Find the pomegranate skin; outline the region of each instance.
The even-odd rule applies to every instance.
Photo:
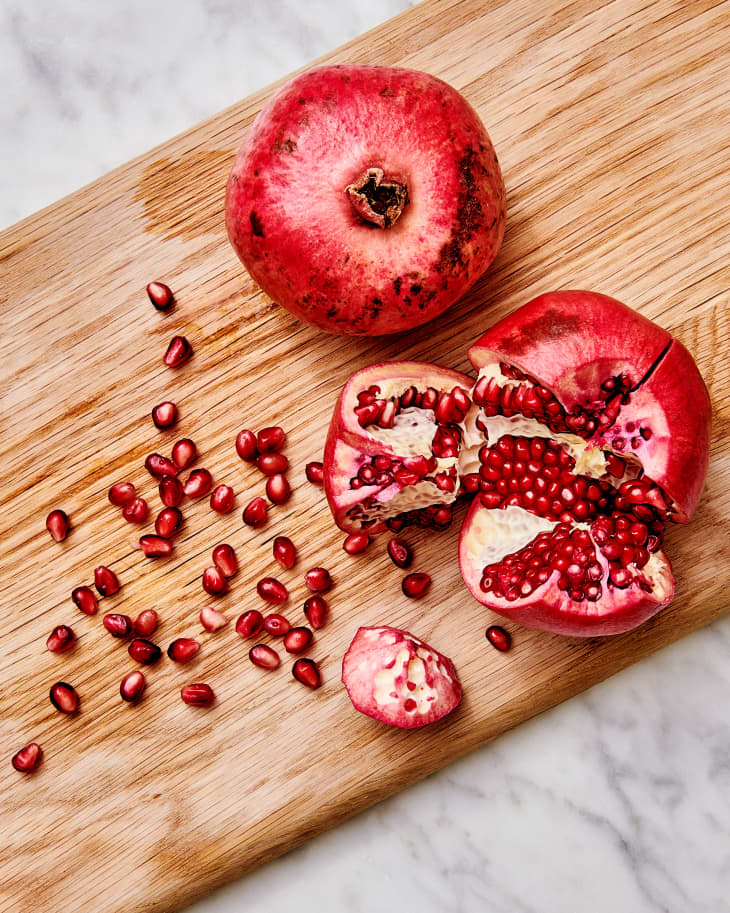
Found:
[[[268,295],[303,321],[333,334],[372,335],[395,333],[421,325],[439,315],[470,288],[491,264],[502,242],[505,217],[505,189],[493,146],[476,112],[454,88],[431,75],[413,70],[378,66],[342,65],[316,68],[291,80],[268,102],[255,121],[235,161],[227,188],[226,217],[229,239],[249,273]],[[365,185],[369,169],[380,169],[376,180],[408,194],[391,223],[381,228],[362,214],[362,199],[353,188]]]

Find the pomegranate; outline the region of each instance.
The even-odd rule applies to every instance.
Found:
[[[237,557],[234,548],[227,543],[223,543],[218,545],[213,549],[212,556],[214,564],[218,569],[226,578],[230,578],[234,576],[238,573],[239,566]]]
[[[155,531],[157,536],[168,539],[175,535],[181,528],[183,521],[183,513],[176,507],[165,507],[158,515],[155,521]]]
[[[176,476],[164,475],[160,480],[158,491],[160,499],[165,507],[176,508],[181,504],[185,494],[182,483]]]
[[[170,288],[164,283],[157,281],[152,281],[145,287],[149,298],[156,309],[162,311],[167,311],[174,305],[174,297]]]
[[[242,518],[245,524],[254,528],[258,528],[262,526],[267,522],[268,514],[268,506],[266,500],[261,497],[254,497],[244,509],[242,514]]]
[[[297,551],[295,546],[291,539],[285,536],[278,536],[274,539],[273,546],[273,556],[283,569],[291,569],[295,564],[297,557]]]
[[[112,505],[123,507],[127,505],[133,501],[136,494],[135,484],[125,481],[113,484],[108,491],[108,499]]]
[[[274,578],[266,577],[258,581],[257,586],[258,595],[267,602],[275,604],[279,604],[285,602],[288,597],[288,591],[284,584]]]
[[[168,400],[157,405],[153,408],[151,413],[153,422],[158,429],[163,430],[170,428],[178,421],[178,409],[175,403]]]
[[[277,452],[262,453],[256,460],[256,465],[265,476],[272,476],[282,474],[288,470],[289,466],[288,458],[284,455]]]
[[[113,637],[123,639],[130,635],[134,629],[134,625],[131,618],[126,615],[118,613],[106,613],[103,618],[103,624],[106,629]]]
[[[146,469],[154,478],[161,478],[165,476],[176,476],[179,472],[179,467],[171,460],[158,453],[151,453],[146,459],[144,464]]]
[[[357,710],[382,722],[402,728],[416,728],[438,720],[452,711],[461,700],[462,689],[452,661],[410,633],[388,626],[359,628],[343,659],[342,668],[342,680],[353,704]]]
[[[295,679],[306,686],[312,689],[318,688],[321,684],[321,675],[317,663],[313,660],[306,658],[296,660],[293,665],[292,670],[292,674]]]
[[[184,485],[184,493],[187,497],[194,498],[205,496],[209,493],[213,485],[213,478],[210,472],[206,468],[201,468],[192,471]]]
[[[132,640],[128,646],[128,652],[131,658],[144,665],[152,664],[156,662],[160,659],[162,652],[159,646],[145,638],[138,637]]]
[[[326,624],[329,608],[327,601],[320,595],[314,595],[307,598],[304,603],[304,613],[306,618],[314,629],[320,629]]]
[[[61,653],[65,652],[73,647],[76,640],[75,634],[70,626],[66,625],[58,625],[53,629],[46,642],[46,648],[52,653]]]
[[[175,662],[180,663],[185,663],[192,659],[199,651],[201,645],[196,639],[181,637],[172,641],[168,647],[167,652],[168,657]]]
[[[134,670],[126,675],[122,680],[120,684],[120,695],[124,701],[131,703],[135,703],[140,700],[146,687],[146,678],[142,672],[138,670]]]
[[[79,708],[79,698],[78,694],[73,686],[63,681],[55,682],[51,687],[49,693],[50,700],[56,710],[65,714],[75,714]]]
[[[185,704],[196,706],[209,706],[215,701],[215,694],[211,686],[206,683],[192,683],[181,687],[181,698]]]
[[[312,642],[313,638],[312,631],[307,627],[302,626],[292,628],[285,634],[283,642],[286,651],[293,654],[298,654],[303,652],[308,649]]]
[[[89,615],[93,615],[97,613],[98,609],[98,601],[96,596],[89,586],[80,586],[73,590],[71,596],[72,600],[82,613]]]
[[[200,610],[199,617],[200,622],[204,630],[213,634],[228,624],[229,619],[221,612],[211,606],[205,606]]]
[[[402,591],[407,597],[415,599],[421,598],[430,590],[431,578],[427,573],[412,573],[403,578],[402,583]]]
[[[323,466],[322,462],[316,461],[311,461],[305,465],[305,474],[308,481],[314,485],[323,485]]]
[[[43,751],[40,745],[35,742],[31,742],[14,754],[11,760],[12,765],[17,771],[25,773],[32,773],[41,763],[43,756]]]
[[[409,545],[401,539],[393,538],[388,542],[387,549],[388,555],[396,566],[402,569],[410,568],[413,558],[413,554]]]
[[[148,638],[157,628],[159,621],[158,613],[152,609],[148,609],[140,612],[134,623],[134,632],[144,638]]]
[[[140,537],[139,542],[139,546],[146,557],[151,558],[169,557],[172,553],[173,549],[173,544],[170,539],[159,535],[147,534]]]
[[[316,567],[306,572],[304,576],[305,584],[310,591],[317,593],[328,592],[332,586],[332,578],[328,571],[324,568],[320,567]]]
[[[172,449],[172,460],[177,467],[179,471],[186,469],[197,459],[197,448],[194,442],[188,438],[183,438],[176,442]]]
[[[224,514],[228,513],[233,509],[235,500],[235,493],[232,487],[222,484],[215,488],[210,497],[210,505],[211,509],[220,514]]]
[[[266,495],[273,504],[281,504],[287,502],[291,494],[291,487],[285,475],[280,472],[269,477],[266,484]]]
[[[248,610],[238,617],[235,628],[236,632],[241,638],[246,639],[257,636],[263,630],[264,620],[262,613],[257,610]]]
[[[257,437],[250,429],[244,429],[237,435],[235,444],[237,453],[241,459],[248,462],[252,462],[256,461],[258,454]]]
[[[276,637],[283,636],[289,632],[291,628],[290,622],[281,614],[273,613],[265,616],[263,624],[263,629],[269,634]]]
[[[347,536],[343,543],[343,550],[350,555],[354,555],[363,553],[369,545],[371,540],[368,534],[360,533],[358,534],[351,534]]]
[[[502,240],[505,214],[503,181],[492,144],[476,112],[458,92],[439,79],[422,72],[379,66],[342,65],[317,68],[291,80],[267,103],[250,130],[234,164],[227,191],[226,214],[229,239],[249,272],[269,296],[301,319],[328,332],[361,335],[391,334],[417,326],[439,315],[477,281],[495,257]]]
[[[502,626],[493,625],[486,629],[486,638],[492,645],[496,649],[501,652],[505,652],[509,650],[511,646],[511,635]]]
[[[202,586],[206,593],[212,596],[220,596],[228,591],[228,582],[226,577],[217,566],[212,566],[205,569],[202,576]]]
[[[97,591],[103,596],[110,596],[116,594],[119,590],[121,585],[116,574],[106,566],[100,565],[94,569],[94,580]],[[87,614],[93,614],[88,611]],[[81,610],[86,612],[86,609]],[[78,593],[78,590],[74,592]]]
[[[269,670],[275,670],[280,664],[280,660],[279,656],[273,648],[263,644],[258,644],[251,648],[249,652],[249,658],[252,663],[257,666]]]
[[[282,447],[286,439],[286,434],[283,428],[279,426],[272,426],[261,429],[256,436],[256,443],[258,452],[263,454],[268,452],[279,451]]]
[[[54,541],[59,542],[63,541],[66,537],[70,527],[70,523],[68,515],[62,509],[54,509],[48,515],[46,519],[46,527]]]
[[[143,498],[135,497],[132,501],[125,505],[122,511],[123,518],[128,522],[139,524],[144,524],[148,518],[149,508],[147,501]]]
[[[192,357],[193,351],[191,344],[184,336],[175,336],[170,342],[163,359],[165,366],[176,368],[184,364]]]

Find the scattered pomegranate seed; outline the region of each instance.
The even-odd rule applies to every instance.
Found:
[[[183,513],[176,507],[165,507],[158,515],[155,521],[155,531],[158,536],[168,539],[177,533],[181,527],[183,522]]]
[[[125,481],[116,483],[110,487],[108,494],[108,499],[112,505],[116,506],[123,507],[130,503],[135,499],[136,491],[134,484]]]
[[[134,629],[135,633],[145,638],[150,636],[157,628],[159,621],[158,613],[155,610],[150,609],[141,611],[134,623]]]
[[[288,597],[288,592],[285,586],[275,578],[265,577],[260,580],[257,585],[257,591],[260,597],[268,602],[277,604],[285,602]]]
[[[313,461],[306,464],[305,469],[306,478],[311,484],[318,485],[323,485],[323,462]]]
[[[172,449],[172,460],[178,468],[179,471],[186,469],[194,462],[197,457],[197,449],[195,444],[191,439],[183,438],[175,443]]]
[[[307,627],[301,626],[299,627],[291,628],[284,637],[283,643],[286,651],[292,654],[298,654],[303,652],[308,649],[312,642],[313,638],[312,631]]]
[[[326,592],[330,590],[332,585],[332,579],[328,571],[324,568],[320,567],[316,567],[306,572],[304,579],[306,587],[311,591],[317,593]]]
[[[329,607],[327,602],[322,596],[314,595],[306,599],[304,605],[304,613],[306,618],[314,629],[321,629],[326,623]]]
[[[124,701],[131,703],[135,703],[140,700],[146,687],[146,679],[143,673],[139,670],[134,670],[126,675],[122,680],[120,684],[120,695]]]
[[[178,473],[178,467],[169,459],[157,453],[148,455],[145,461],[145,467],[152,476],[156,478],[161,478],[166,475],[175,477]]]
[[[425,573],[412,573],[403,578],[402,585],[402,591],[407,597],[417,599],[425,595],[429,590],[431,583],[431,576]]]
[[[211,606],[206,606],[200,609],[200,622],[205,631],[210,633],[214,633],[228,624],[228,618],[218,610]]]
[[[343,543],[343,549],[347,554],[352,555],[360,554],[366,550],[370,543],[371,539],[367,534],[352,534],[347,536]]]
[[[237,435],[235,444],[237,453],[241,459],[250,462],[256,461],[258,454],[256,435],[248,429],[244,429]]]
[[[73,647],[76,638],[72,628],[66,625],[59,625],[53,629],[46,642],[46,646],[49,652],[57,654],[65,652]]]
[[[145,523],[148,517],[149,512],[149,508],[146,500],[142,498],[135,498],[123,508],[122,513],[123,518],[128,522],[139,524]]]
[[[133,627],[133,623],[130,617],[126,615],[117,613],[109,613],[104,615],[103,620],[103,624],[107,631],[115,638],[125,638],[132,633]]]
[[[285,475],[280,473],[271,476],[267,479],[266,490],[266,494],[270,501],[275,504],[279,504],[287,502],[291,495],[291,487]]]
[[[240,615],[236,623],[236,633],[244,639],[246,639],[257,636],[263,629],[264,619],[262,613],[257,610],[250,610]]]
[[[120,588],[120,584],[116,575],[112,570],[105,566],[98,566],[94,572],[94,580],[97,591],[103,596],[110,596],[116,594]]]
[[[212,554],[213,562],[223,575],[227,578],[235,576],[239,568],[237,557],[233,548],[228,544],[223,543],[215,547]]]
[[[227,485],[223,484],[217,487],[212,493],[210,499],[210,507],[216,512],[220,514],[227,514],[234,508],[235,494],[233,488]]]
[[[180,367],[190,359],[193,353],[192,347],[188,340],[182,336],[175,336],[170,342],[163,359],[165,365],[174,368]]]
[[[53,684],[50,689],[49,695],[52,705],[59,711],[65,714],[73,714],[78,710],[79,704],[79,699],[78,694],[72,685],[65,682],[60,681]]]
[[[173,544],[170,540],[159,535],[147,534],[140,537],[139,542],[139,546],[146,558],[154,558],[167,557],[171,555],[173,550]]]
[[[158,281],[153,281],[146,286],[146,290],[149,298],[156,309],[160,311],[166,311],[170,309],[175,301],[171,289],[165,284]]]
[[[290,622],[283,616],[279,614],[273,613],[265,616],[263,626],[265,631],[272,636],[283,636],[288,633],[291,628]]]
[[[160,659],[162,652],[160,648],[154,643],[144,638],[135,638],[130,643],[128,647],[128,652],[131,658],[144,665],[148,665],[153,663]]]
[[[193,683],[181,687],[181,698],[186,704],[194,706],[207,706],[213,703],[215,699],[215,695],[213,689],[207,683]]]
[[[211,474],[207,469],[201,468],[192,471],[184,485],[184,491],[185,495],[191,498],[201,497],[207,495],[210,491],[213,485],[213,479]]]
[[[67,536],[70,526],[68,515],[63,510],[55,509],[48,514],[46,521],[46,527],[54,541],[59,542],[63,541]]]
[[[35,742],[31,742],[19,750],[11,759],[12,766],[19,772],[30,773],[34,771],[42,761],[43,755],[43,751],[40,745]]]
[[[94,615],[98,610],[98,601],[96,596],[89,586],[82,586],[76,588],[72,591],[71,598],[82,613],[89,615]]]
[[[214,566],[205,569],[202,578],[202,588],[210,595],[215,596],[219,596],[225,593],[228,589],[228,584],[226,579],[218,568]]]
[[[168,657],[175,662],[184,663],[192,659],[200,650],[200,643],[194,639],[190,638],[177,638],[170,643],[167,652]]]
[[[299,659],[294,664],[292,668],[293,677],[299,682],[312,689],[318,688],[321,684],[321,676],[317,665],[312,659]]]
[[[504,652],[509,651],[511,644],[511,635],[503,627],[494,625],[489,627],[486,631],[486,637],[495,649]]]
[[[287,457],[279,453],[266,453],[259,456],[256,463],[261,472],[268,476],[284,473],[289,469],[289,462]]]
[[[251,648],[249,652],[249,658],[252,663],[257,666],[269,670],[277,669],[280,664],[280,659],[276,651],[267,645],[259,644]]]
[[[291,569],[296,562],[297,554],[296,548],[292,540],[285,536],[277,536],[273,543],[273,556],[278,563],[285,569]]]
[[[165,506],[170,508],[177,507],[182,501],[184,496],[184,492],[182,484],[177,477],[166,475],[161,478],[158,489],[160,499]]]
[[[388,543],[387,547],[388,555],[396,566],[403,569],[410,567],[413,559],[413,554],[409,545],[401,539],[393,538]]]
[[[154,407],[151,414],[154,424],[158,429],[163,430],[171,427],[177,422],[178,416],[178,410],[176,404],[170,401],[166,401]]]
[[[286,440],[286,435],[283,429],[279,426],[272,426],[265,428],[258,432],[256,438],[256,442],[259,453],[266,453],[280,450]]]
[[[255,497],[247,506],[244,510],[242,516],[244,523],[252,527],[257,528],[262,526],[266,523],[268,516],[268,508],[266,500],[261,497]]]

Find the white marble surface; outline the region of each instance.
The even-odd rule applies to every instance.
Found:
[[[288,913],[292,910],[354,913],[404,909],[444,913],[577,913],[724,913],[730,903],[730,617],[630,669],[318,839],[190,908],[190,913]],[[179,0],[172,2],[125,0],[112,4],[78,0],[3,0],[0,4],[0,226],[10,223],[408,6],[408,0]]]

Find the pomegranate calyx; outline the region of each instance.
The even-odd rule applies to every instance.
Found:
[[[366,170],[355,183],[348,185],[345,189],[354,210],[361,219],[381,229],[389,228],[398,220],[409,200],[408,186],[393,179],[386,180],[383,168],[371,167]]]

